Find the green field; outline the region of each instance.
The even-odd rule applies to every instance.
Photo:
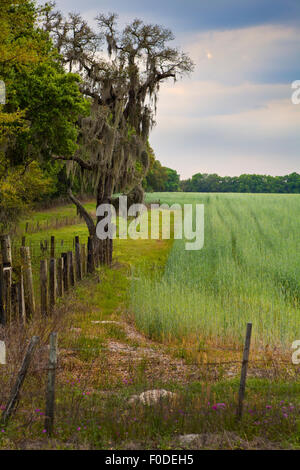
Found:
[[[154,193],[147,195],[146,202],[175,203],[205,203],[205,247],[199,251],[185,251],[183,240],[175,240],[164,274],[136,276],[132,289],[132,303],[137,326],[153,338],[173,338],[180,339],[195,335],[200,341],[211,340],[219,344],[239,345],[244,338],[246,322],[253,322],[253,338],[257,347],[271,346],[290,349],[292,342],[300,337],[300,195],[203,194],[197,193]]]
[[[10,391],[10,376],[18,371],[28,339],[35,335],[41,337],[41,346],[34,360],[34,373],[29,373],[25,380],[16,414],[0,434],[0,447],[4,449],[36,448],[41,449],[130,449],[136,444],[145,449],[182,449],[177,437],[183,434],[201,434],[221,437],[221,442],[205,444],[205,448],[240,449],[299,448],[299,382],[297,367],[293,368],[290,361],[292,341],[300,338],[299,279],[299,196],[161,193],[147,195],[146,202],[177,203],[205,203],[205,245],[201,251],[185,251],[185,240],[118,239],[114,241],[114,255],[112,267],[101,267],[78,283],[57,303],[54,315],[36,319],[24,325],[8,324],[5,332],[9,347],[8,364],[16,364],[3,372],[0,378],[0,408],[4,406]],[[39,244],[54,235],[56,240],[56,255],[73,248],[74,235],[79,235],[81,243],[86,243],[88,232],[83,223],[26,234],[26,242],[31,248],[36,300],[39,305],[39,266],[41,257],[49,259],[49,251],[42,253]],[[56,379],[56,400],[54,438],[49,439],[44,432],[44,391],[46,387],[48,355],[39,353],[47,348],[49,331],[57,331],[59,340],[59,367]],[[254,337],[251,348],[243,417],[241,421],[236,419],[236,412],[245,325],[252,320]],[[155,406],[146,406],[141,403],[129,404],[129,399],[145,391],[160,389],[175,393],[176,401],[163,401]],[[72,217],[76,210],[67,205],[32,215],[32,221],[54,219],[69,212]],[[13,240],[14,262],[19,250],[20,236]],[[283,348],[289,348],[288,361],[282,353]],[[277,347],[278,355],[274,355],[273,347]]]

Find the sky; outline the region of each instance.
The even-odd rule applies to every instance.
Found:
[[[176,169],[183,180],[197,173],[217,173],[222,176],[235,176],[245,173],[284,175],[295,171],[300,173],[300,105],[292,102],[292,83],[300,78],[300,0],[83,0],[56,0],[57,8],[65,12],[78,12],[93,25],[95,16],[99,13],[115,12],[119,14],[119,22],[121,27],[137,17],[148,23],[160,24],[171,29],[175,36],[174,45],[188,53],[195,63],[195,70],[191,75],[175,83],[164,83],[161,87],[155,126],[149,141],[162,165]]]

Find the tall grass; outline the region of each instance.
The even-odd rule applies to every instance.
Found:
[[[240,344],[244,337],[246,322],[253,322],[254,340],[257,346],[290,347],[292,342],[300,337],[300,195],[201,194],[192,193],[155,193],[147,196],[147,202],[160,200],[161,203],[205,203],[205,244],[203,250],[186,252],[184,240],[175,241],[163,275],[147,277],[143,274],[134,278],[132,289],[132,303],[137,325],[149,335],[158,338],[166,337],[181,338],[194,334],[206,340],[212,340],[224,344]]]

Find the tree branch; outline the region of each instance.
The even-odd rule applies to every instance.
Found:
[[[68,195],[71,200],[76,206],[80,215],[84,218],[85,221],[89,231],[90,236],[93,237],[96,235],[96,228],[92,217],[77,198],[72,193],[71,189],[68,190]]]
[[[87,162],[78,157],[74,156],[70,157],[58,156],[52,156],[53,159],[56,160],[70,161],[74,161],[80,165],[82,169],[90,170],[90,171],[94,169],[94,165],[89,162]]]
[[[100,105],[104,104],[103,103],[99,95],[100,94],[95,93],[91,91],[87,88],[82,88],[81,91],[83,94],[92,98]]]

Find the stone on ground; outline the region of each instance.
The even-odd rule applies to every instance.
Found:
[[[163,399],[175,400],[176,396],[178,396],[174,393],[167,391],[163,389],[159,389],[157,390],[150,390],[143,392],[139,395],[134,395],[129,399],[129,403],[132,404],[138,402],[138,401],[142,403],[142,404],[151,405],[157,404],[159,402]]]

